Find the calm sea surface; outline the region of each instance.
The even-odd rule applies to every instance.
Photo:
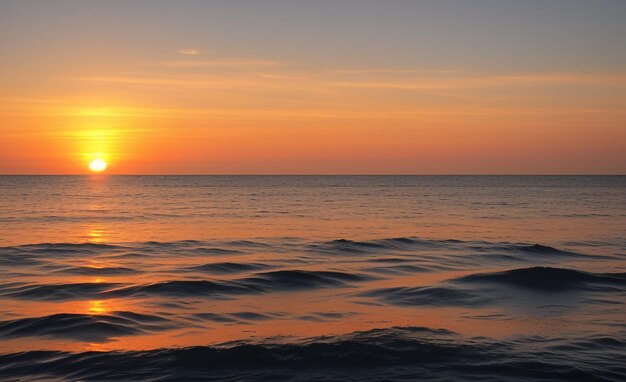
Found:
[[[626,177],[595,176],[0,176],[0,380],[336,380],[539,380],[626,381]]]

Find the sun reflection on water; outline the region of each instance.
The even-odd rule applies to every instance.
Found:
[[[106,313],[110,311],[110,308],[108,302],[103,300],[90,300],[89,302],[88,300],[87,312],[90,314],[102,314]]]
[[[95,244],[104,243],[105,241],[105,237],[106,231],[102,228],[90,228],[87,236],[90,243],[97,243]]]

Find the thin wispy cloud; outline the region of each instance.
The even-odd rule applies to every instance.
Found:
[[[252,87],[250,86],[262,87],[268,81],[255,80],[248,78],[232,78],[216,76],[212,77],[201,76],[191,77],[143,77],[139,76],[135,77],[125,77],[108,76],[104,77],[86,77],[74,78],[74,80],[87,82],[110,83],[133,85],[154,86],[165,86],[191,88],[204,89],[230,88],[237,87]]]
[[[406,69],[398,68],[375,68],[373,69],[346,69],[334,70],[333,73],[338,74],[354,75],[358,75],[365,74],[363,75],[378,74],[434,74],[434,75],[438,74],[445,75],[462,73],[462,70],[452,69],[424,69],[404,68]]]
[[[329,84],[330,86],[352,88],[388,89],[407,90],[429,90],[448,89],[458,87],[450,83],[428,82],[415,82],[411,83],[403,82],[382,82],[364,81],[362,82],[333,82]]]
[[[182,50],[178,50],[178,53],[185,55],[191,56],[195,56],[201,54],[201,50],[197,49],[180,49]]]
[[[416,76],[406,76],[400,80],[396,78],[390,79],[339,81],[329,82],[330,86],[350,88],[391,89],[404,90],[429,90],[475,88],[500,87],[541,86],[551,86],[560,85],[583,86],[621,87],[626,86],[626,75],[622,74],[589,73],[541,74],[517,74],[502,76],[493,76],[473,75],[468,73],[463,75],[437,76],[420,75]]]
[[[283,64],[275,61],[252,59],[227,59],[225,60],[215,60],[193,61],[172,61],[159,63],[157,66],[175,68],[200,68],[204,67],[211,68],[265,68],[282,66]]]
[[[518,74],[491,76],[467,73],[451,73],[447,75],[408,74],[401,77],[381,75],[375,78],[338,80],[327,72],[308,72],[306,75],[300,72],[296,74],[289,70],[263,71],[279,64],[273,61],[249,60],[225,60],[223,61],[182,62],[162,63],[166,66],[178,68],[195,67],[209,67],[227,69],[243,69],[239,75],[214,73],[210,75],[192,75],[185,73],[165,75],[158,73],[151,75],[123,76],[96,76],[72,78],[79,81],[151,86],[165,86],[207,89],[227,88],[231,90],[239,88],[257,87],[266,90],[272,88],[284,91],[309,93],[316,90],[325,91],[333,89],[383,89],[406,91],[429,91],[496,88],[509,88],[559,86],[605,87],[626,87],[626,75],[620,74],[589,73],[539,74]],[[468,97],[467,93],[456,96]],[[264,70],[259,72],[254,69]]]
[[[626,74],[585,73],[558,73],[556,74],[549,73],[545,74],[526,74],[503,76],[493,77],[494,79],[510,83],[545,84],[572,84],[589,85],[618,86],[622,86],[626,85]]]

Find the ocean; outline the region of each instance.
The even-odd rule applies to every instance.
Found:
[[[0,380],[105,381],[121,380],[412,381],[626,381],[626,176],[92,176],[0,176]]]

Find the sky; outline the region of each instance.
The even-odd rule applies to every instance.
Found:
[[[87,174],[89,161],[99,158],[107,162],[109,174],[626,174],[626,1],[620,0],[471,0],[401,1],[339,0],[331,1],[263,0],[239,1],[145,0],[0,0],[0,174]]]

